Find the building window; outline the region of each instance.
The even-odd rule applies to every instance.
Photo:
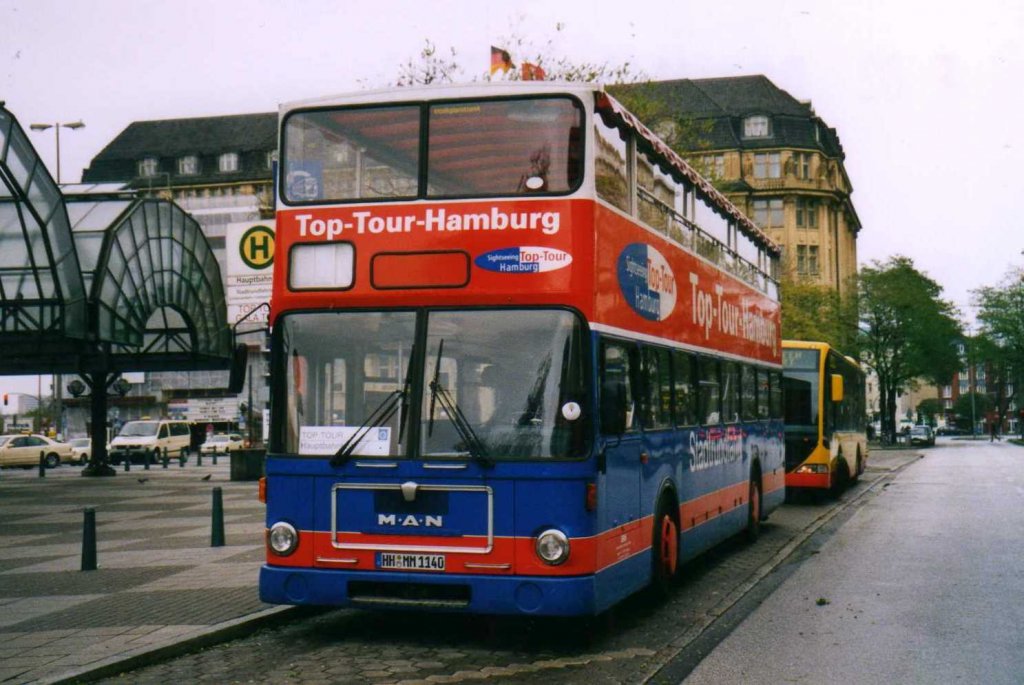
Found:
[[[780,153],[758,153],[754,155],[754,177],[759,179],[768,178],[778,178],[781,176]]]
[[[707,155],[702,158],[703,169],[706,175],[713,179],[721,179],[725,177],[725,159],[724,155],[719,154],[717,155]]]
[[[811,153],[798,153],[793,154],[793,167],[794,175],[799,179],[810,179],[810,167]]]
[[[233,152],[220,155],[219,160],[219,171],[223,173],[235,172],[238,171],[239,161],[238,154]]]
[[[745,118],[743,124],[743,138],[761,138],[770,137],[771,133],[770,128],[770,121],[768,117],[764,115],[756,115]]]
[[[797,271],[799,275],[818,275],[819,271],[818,259],[819,253],[818,245],[797,245]]]
[[[196,155],[187,155],[178,159],[178,174],[183,176],[196,175],[199,169],[198,158]]]
[[[796,223],[797,227],[808,228],[817,228],[818,224],[818,203],[816,200],[802,199],[796,199]]]
[[[755,199],[752,204],[753,208],[753,217],[756,224],[763,228],[778,228],[784,225],[783,199],[775,199]]]
[[[142,177],[151,177],[157,175],[158,163],[158,159],[155,157],[147,157],[140,160],[138,164],[138,174]]]

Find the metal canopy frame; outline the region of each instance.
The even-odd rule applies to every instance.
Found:
[[[137,198],[134,193],[106,186],[65,197],[54,182],[15,117],[0,103],[0,358],[0,374],[59,373],[118,373],[124,371],[223,369],[230,367],[233,349],[219,264],[197,222],[171,201]]]

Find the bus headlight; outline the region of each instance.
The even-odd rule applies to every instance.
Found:
[[[825,474],[829,473],[829,466],[826,464],[804,464],[796,469],[795,473],[802,474]]]
[[[570,551],[570,546],[567,536],[559,530],[555,529],[549,529],[538,535],[536,539],[535,549],[538,556],[546,563],[550,565],[559,565],[563,563],[568,559]]]
[[[268,548],[275,554],[279,556],[287,556],[293,553],[297,547],[298,543],[298,534],[295,528],[290,524],[286,522],[277,522],[270,527],[268,538]]]

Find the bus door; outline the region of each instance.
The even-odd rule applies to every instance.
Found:
[[[635,523],[640,519],[641,455],[644,451],[643,436],[638,427],[637,396],[637,380],[640,368],[638,351],[635,345],[621,341],[603,340],[600,349],[600,419],[602,436],[601,459],[604,473],[601,511],[604,512],[601,529],[606,530]]]

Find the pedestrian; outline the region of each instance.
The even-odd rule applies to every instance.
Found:
[[[998,428],[997,423],[993,421],[990,425],[990,442],[993,442],[997,440],[1002,440],[998,433]]]

